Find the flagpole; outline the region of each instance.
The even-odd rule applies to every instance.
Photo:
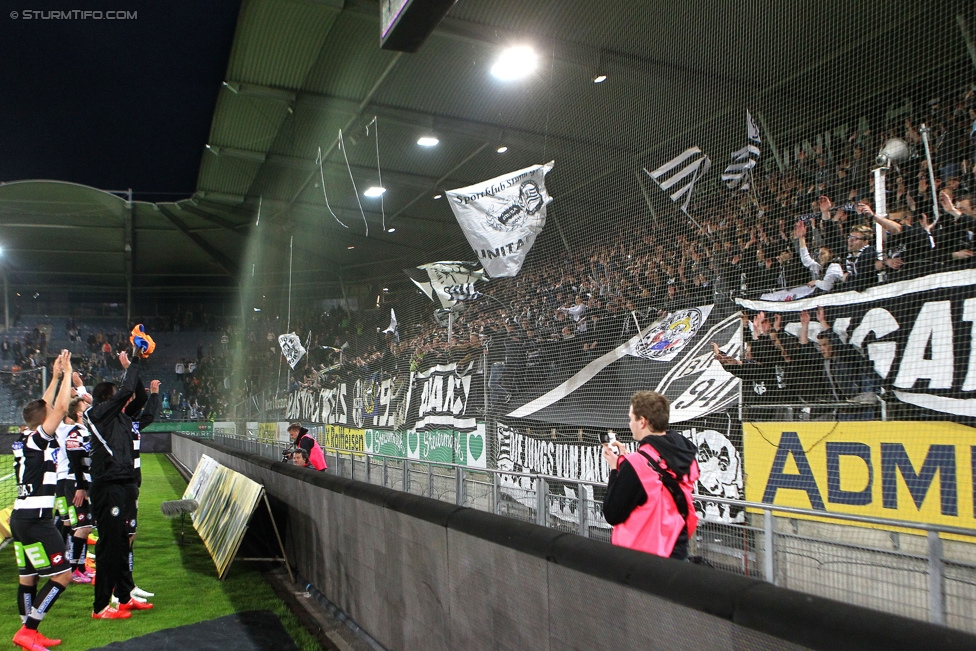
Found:
[[[286,332],[290,332],[291,305],[292,297],[292,281],[293,259],[293,244],[294,236],[292,235],[290,239],[289,252],[289,272],[288,295],[288,308]]]

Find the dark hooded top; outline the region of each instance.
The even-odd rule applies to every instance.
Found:
[[[604,515],[608,524],[615,525],[625,522],[634,510],[647,502],[648,496],[636,471],[627,460],[623,458],[618,469],[611,470],[603,505]],[[664,436],[647,436],[641,442],[640,446],[651,445],[665,461],[668,467],[676,473],[679,480],[690,472],[692,462],[696,459],[697,451],[693,443],[675,430],[668,430]],[[687,533],[684,529],[676,542],[672,557],[684,558],[687,554]],[[662,499],[672,499],[664,490]]]

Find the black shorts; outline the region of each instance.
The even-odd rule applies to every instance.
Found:
[[[16,558],[21,576],[39,576],[46,577],[70,570],[70,563],[67,558],[64,540],[51,519],[11,519],[10,523]]]
[[[74,480],[58,480],[56,491],[55,512],[56,521],[74,531],[93,526],[91,513],[90,502],[87,496],[80,507],[74,506],[73,501],[76,488]]]

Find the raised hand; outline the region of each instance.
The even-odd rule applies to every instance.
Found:
[[[152,380],[150,383],[150,394],[157,394],[159,391],[161,383],[159,380]]]
[[[807,231],[806,225],[803,220],[798,220],[794,228],[793,233],[794,238],[801,240],[805,238]]]
[[[866,202],[862,201],[857,204],[856,209],[856,213],[864,215],[873,216],[874,212],[870,205]]]

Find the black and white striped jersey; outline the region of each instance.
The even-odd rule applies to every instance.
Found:
[[[134,420],[132,428],[133,464],[138,480],[138,482],[141,486],[141,461],[140,457],[141,445],[141,433],[140,429],[141,425],[140,421]]]
[[[75,482],[76,488],[86,490],[90,482],[90,435],[85,427],[80,424],[67,424],[63,423],[57,428],[56,437],[60,450],[57,462],[57,477],[58,481],[69,479]]]
[[[36,430],[25,432],[12,446],[14,461],[14,471],[17,483],[18,493],[11,519],[52,519],[57,481],[57,462],[60,451],[55,437],[46,433],[40,425]]]

